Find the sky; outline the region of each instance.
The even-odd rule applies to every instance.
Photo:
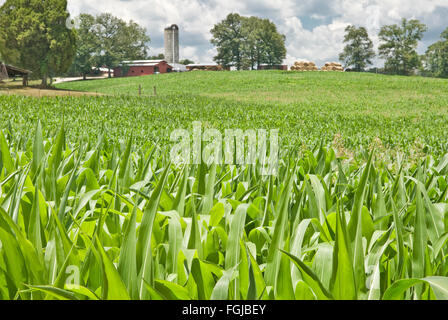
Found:
[[[428,26],[428,31],[418,49],[419,53],[424,53],[428,45],[438,40],[442,31],[448,27],[448,0],[299,0],[150,0],[68,0],[68,9],[73,17],[81,13],[98,14],[104,12],[108,12],[127,21],[132,20],[145,27],[151,39],[150,52],[154,56],[163,52],[163,28],[176,23],[180,28],[180,59],[188,58],[198,63],[212,63],[216,52],[210,42],[211,36],[210,31],[214,25],[222,20],[230,13],[238,13],[244,16],[256,16],[269,19],[275,23],[280,33],[286,36],[287,57],[285,63],[291,65],[294,61],[301,60],[313,61],[320,65],[330,61],[338,61],[338,56],[343,48],[344,29],[350,24],[366,27],[377,50],[379,42],[377,35],[382,25],[398,23],[402,17],[419,19]],[[380,66],[384,63],[376,59],[375,64]],[[0,0],[1,5],[6,0]]]

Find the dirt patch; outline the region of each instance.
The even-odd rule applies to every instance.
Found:
[[[3,85],[0,85],[0,94],[9,95],[22,95],[36,97],[49,97],[68,96],[72,96],[76,97],[83,96],[102,96],[102,94],[93,92],[87,92],[71,91],[55,89],[41,89],[33,87],[19,87],[15,86],[11,87]]]

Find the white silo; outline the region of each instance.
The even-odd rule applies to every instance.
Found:
[[[179,63],[179,27],[175,24],[174,24],[169,27],[165,28],[164,34],[165,54],[165,60],[169,63]]]

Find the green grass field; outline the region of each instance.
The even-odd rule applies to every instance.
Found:
[[[142,95],[153,95],[153,89],[156,85],[158,95],[185,95],[226,98],[232,101],[240,101],[256,103],[280,104],[293,104],[303,106],[326,105],[327,108],[345,107],[350,106],[349,110],[363,111],[368,110],[375,110],[389,112],[392,107],[400,112],[416,111],[415,107],[425,105],[437,107],[446,104],[448,97],[446,88],[448,81],[444,79],[439,79],[415,77],[388,76],[365,73],[298,72],[290,71],[278,71],[204,72],[196,72],[163,74],[139,77],[120,78],[86,81],[68,82],[57,85],[58,88],[64,89],[105,93],[113,95],[138,95],[138,85],[143,87]]]
[[[396,153],[421,154],[422,148],[438,156],[448,152],[448,146],[445,141],[448,110],[448,80],[417,77],[386,76],[373,74],[345,73],[264,71],[262,72],[197,72],[128,78],[120,78],[95,81],[81,81],[61,84],[57,88],[73,90],[98,92],[113,95],[138,95],[138,86],[142,86],[142,96],[152,96],[156,85],[158,96],[172,101],[172,103],[162,102],[174,113],[172,119],[179,126],[179,117],[187,124],[195,119],[207,122],[219,129],[233,127],[279,128],[282,139],[294,145],[313,147],[322,139],[325,144],[330,144],[336,136],[350,152],[356,152],[361,147],[365,149],[374,142],[394,151],[388,154],[395,157]],[[134,102],[137,108],[142,103]]]
[[[446,142],[448,98],[447,80],[349,73],[299,72],[198,72],[59,84],[59,89],[98,92],[107,96],[38,98],[0,94],[0,246],[0,299],[162,299],[239,300],[293,299],[304,300],[353,299],[448,300],[448,146]],[[193,121],[201,121],[204,128],[229,129],[280,129],[280,157],[278,174],[262,176],[260,163],[245,165],[221,164],[175,165],[170,160],[170,133],[177,128],[191,129]],[[143,97],[138,97],[138,85],[143,87]]]

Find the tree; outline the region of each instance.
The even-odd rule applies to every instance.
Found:
[[[261,38],[262,24],[261,22],[262,20],[256,17],[250,17],[243,20],[243,30],[244,36],[243,49],[245,53],[244,58],[244,69],[250,68],[251,70],[255,69],[255,65],[261,64],[263,53],[265,51],[263,47],[264,43]]]
[[[426,71],[428,71],[431,76],[446,78],[448,78],[448,27],[441,35],[441,40],[440,40],[428,47],[426,53],[423,58],[425,63]]]
[[[149,49],[147,45],[151,39],[146,34],[146,29],[141,27],[136,23],[132,21],[128,23],[107,13],[103,13],[96,17],[94,31],[99,42],[99,47],[98,54],[96,58],[96,64],[99,66],[106,66],[109,70],[109,77],[111,77],[111,69],[118,65],[122,60],[129,60],[144,59],[147,57]]]
[[[164,60],[165,58],[164,54],[162,53],[159,54],[154,56],[149,56],[148,59],[151,60]]]
[[[95,17],[91,15],[87,14],[81,14],[79,17],[79,26],[77,30],[77,49],[75,58],[71,69],[73,74],[81,74],[85,81],[87,74],[91,73],[92,69],[95,65],[95,59],[99,52],[100,45],[98,36],[95,32]]]
[[[339,60],[344,63],[346,67],[353,67],[354,70],[358,72],[364,71],[367,66],[372,64],[371,60],[375,57],[375,53],[373,49],[373,43],[369,37],[367,30],[363,27],[358,27],[349,24],[345,30],[346,34],[345,35],[344,42],[346,45],[343,51],[339,56]]]
[[[0,62],[4,61],[3,60],[2,56],[2,52],[4,51],[6,47],[4,41],[6,40],[1,38],[0,39]]]
[[[191,60],[187,59],[184,59],[182,60],[178,63],[185,65],[194,64],[195,62]]]
[[[416,68],[421,67],[421,60],[416,50],[419,42],[423,38],[423,34],[427,31],[427,26],[414,19],[410,20],[403,18],[400,25],[395,24],[382,27],[379,34],[379,37],[382,42],[379,48],[380,57],[386,59],[385,65],[385,69],[389,72],[397,74],[408,75]]]
[[[276,25],[267,19],[261,19],[257,17],[243,17],[235,13],[227,15],[226,19],[215,25],[211,32],[213,37],[211,41],[217,48],[218,55],[213,59],[225,67],[235,66],[238,70],[245,69],[254,69],[256,65],[264,63],[272,65],[281,63],[286,56],[285,40],[285,36],[278,33]]]
[[[214,60],[225,67],[235,66],[237,70],[241,70],[243,57],[243,44],[244,40],[242,24],[243,18],[239,14],[231,13],[222,21],[214,26],[211,32],[213,37],[211,41],[217,48],[218,53]]]
[[[1,54],[8,63],[15,64],[31,70],[34,77],[42,78],[42,86],[47,86],[47,79],[52,76],[66,71],[70,66],[75,55],[76,45],[76,33],[65,26],[69,15],[67,11],[67,0],[31,0],[27,1],[17,0],[7,0],[0,8],[0,45]]]
[[[146,33],[146,28],[142,27],[135,22],[131,20],[126,24],[124,29],[122,33],[119,33],[120,37],[118,37],[120,45],[123,51],[126,58],[132,60],[140,59],[144,59],[148,54],[149,49],[148,44],[150,41],[150,37]]]
[[[276,25],[267,19],[261,20],[261,30],[259,38],[261,45],[258,55],[258,64],[265,63],[269,65],[281,64],[286,57],[286,49],[285,45],[286,37],[278,33]]]

